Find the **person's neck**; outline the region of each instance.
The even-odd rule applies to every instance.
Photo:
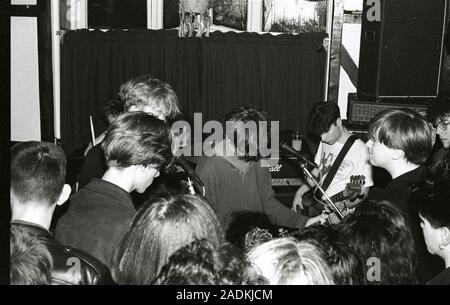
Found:
[[[438,255],[443,259],[444,259],[445,267],[446,268],[450,268],[450,247],[448,244],[446,248]]]
[[[345,127],[341,127],[342,130],[341,135],[337,141],[338,142],[342,144],[345,144],[347,140],[351,135],[351,134]]]
[[[398,160],[394,162],[393,162],[390,167],[385,168],[389,173],[391,175],[392,179],[394,179],[404,174],[412,171],[418,168],[419,166],[420,165],[416,164],[402,160]]]
[[[111,183],[118,186],[123,189],[127,192],[130,193],[133,189],[132,177],[133,173],[131,173],[131,168],[121,168],[119,169],[115,167],[110,167],[104,174],[102,178],[102,179]]]
[[[36,224],[43,227],[47,230],[51,229],[50,228],[54,210],[56,205],[52,205],[47,208],[45,205],[47,204],[42,204],[42,207],[36,207],[41,204],[33,203],[20,203],[18,204],[14,204],[15,208],[12,209],[12,216],[11,220],[18,220],[31,223]],[[26,208],[26,206],[32,207],[34,208]]]

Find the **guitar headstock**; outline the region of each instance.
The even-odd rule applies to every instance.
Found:
[[[355,197],[361,195],[363,192],[363,187],[365,183],[366,177],[363,175],[352,175],[350,178],[350,182],[346,185],[346,189],[344,190],[344,194],[348,197]]]

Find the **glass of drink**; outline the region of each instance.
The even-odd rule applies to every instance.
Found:
[[[292,134],[292,146],[295,150],[300,151],[301,151],[302,146],[303,134],[299,131],[294,131]]]

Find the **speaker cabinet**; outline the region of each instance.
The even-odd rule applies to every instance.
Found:
[[[372,1],[364,0],[362,19],[361,41],[360,52],[358,82],[358,95],[376,98],[417,97],[434,97],[438,94],[440,68],[443,54],[444,32],[447,7],[447,0],[384,0]]]

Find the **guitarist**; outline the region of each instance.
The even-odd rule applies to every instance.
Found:
[[[308,125],[308,131],[321,139],[314,161],[319,167],[312,170],[312,174],[319,179],[322,187],[330,197],[344,190],[349,182],[352,175],[361,175],[365,176],[365,184],[359,197],[353,200],[344,202],[346,208],[351,208],[355,206],[367,196],[368,188],[373,185],[372,174],[372,168],[369,162],[369,157],[368,150],[363,141],[357,139],[342,125],[342,121],[340,117],[340,110],[337,104],[332,102],[321,102],[315,104],[311,110]],[[307,182],[298,189],[294,198],[292,209],[295,211],[302,210],[307,204],[304,200],[304,195],[315,186],[307,177]],[[329,172],[330,176],[326,179]],[[320,199],[319,191],[318,196]]]

